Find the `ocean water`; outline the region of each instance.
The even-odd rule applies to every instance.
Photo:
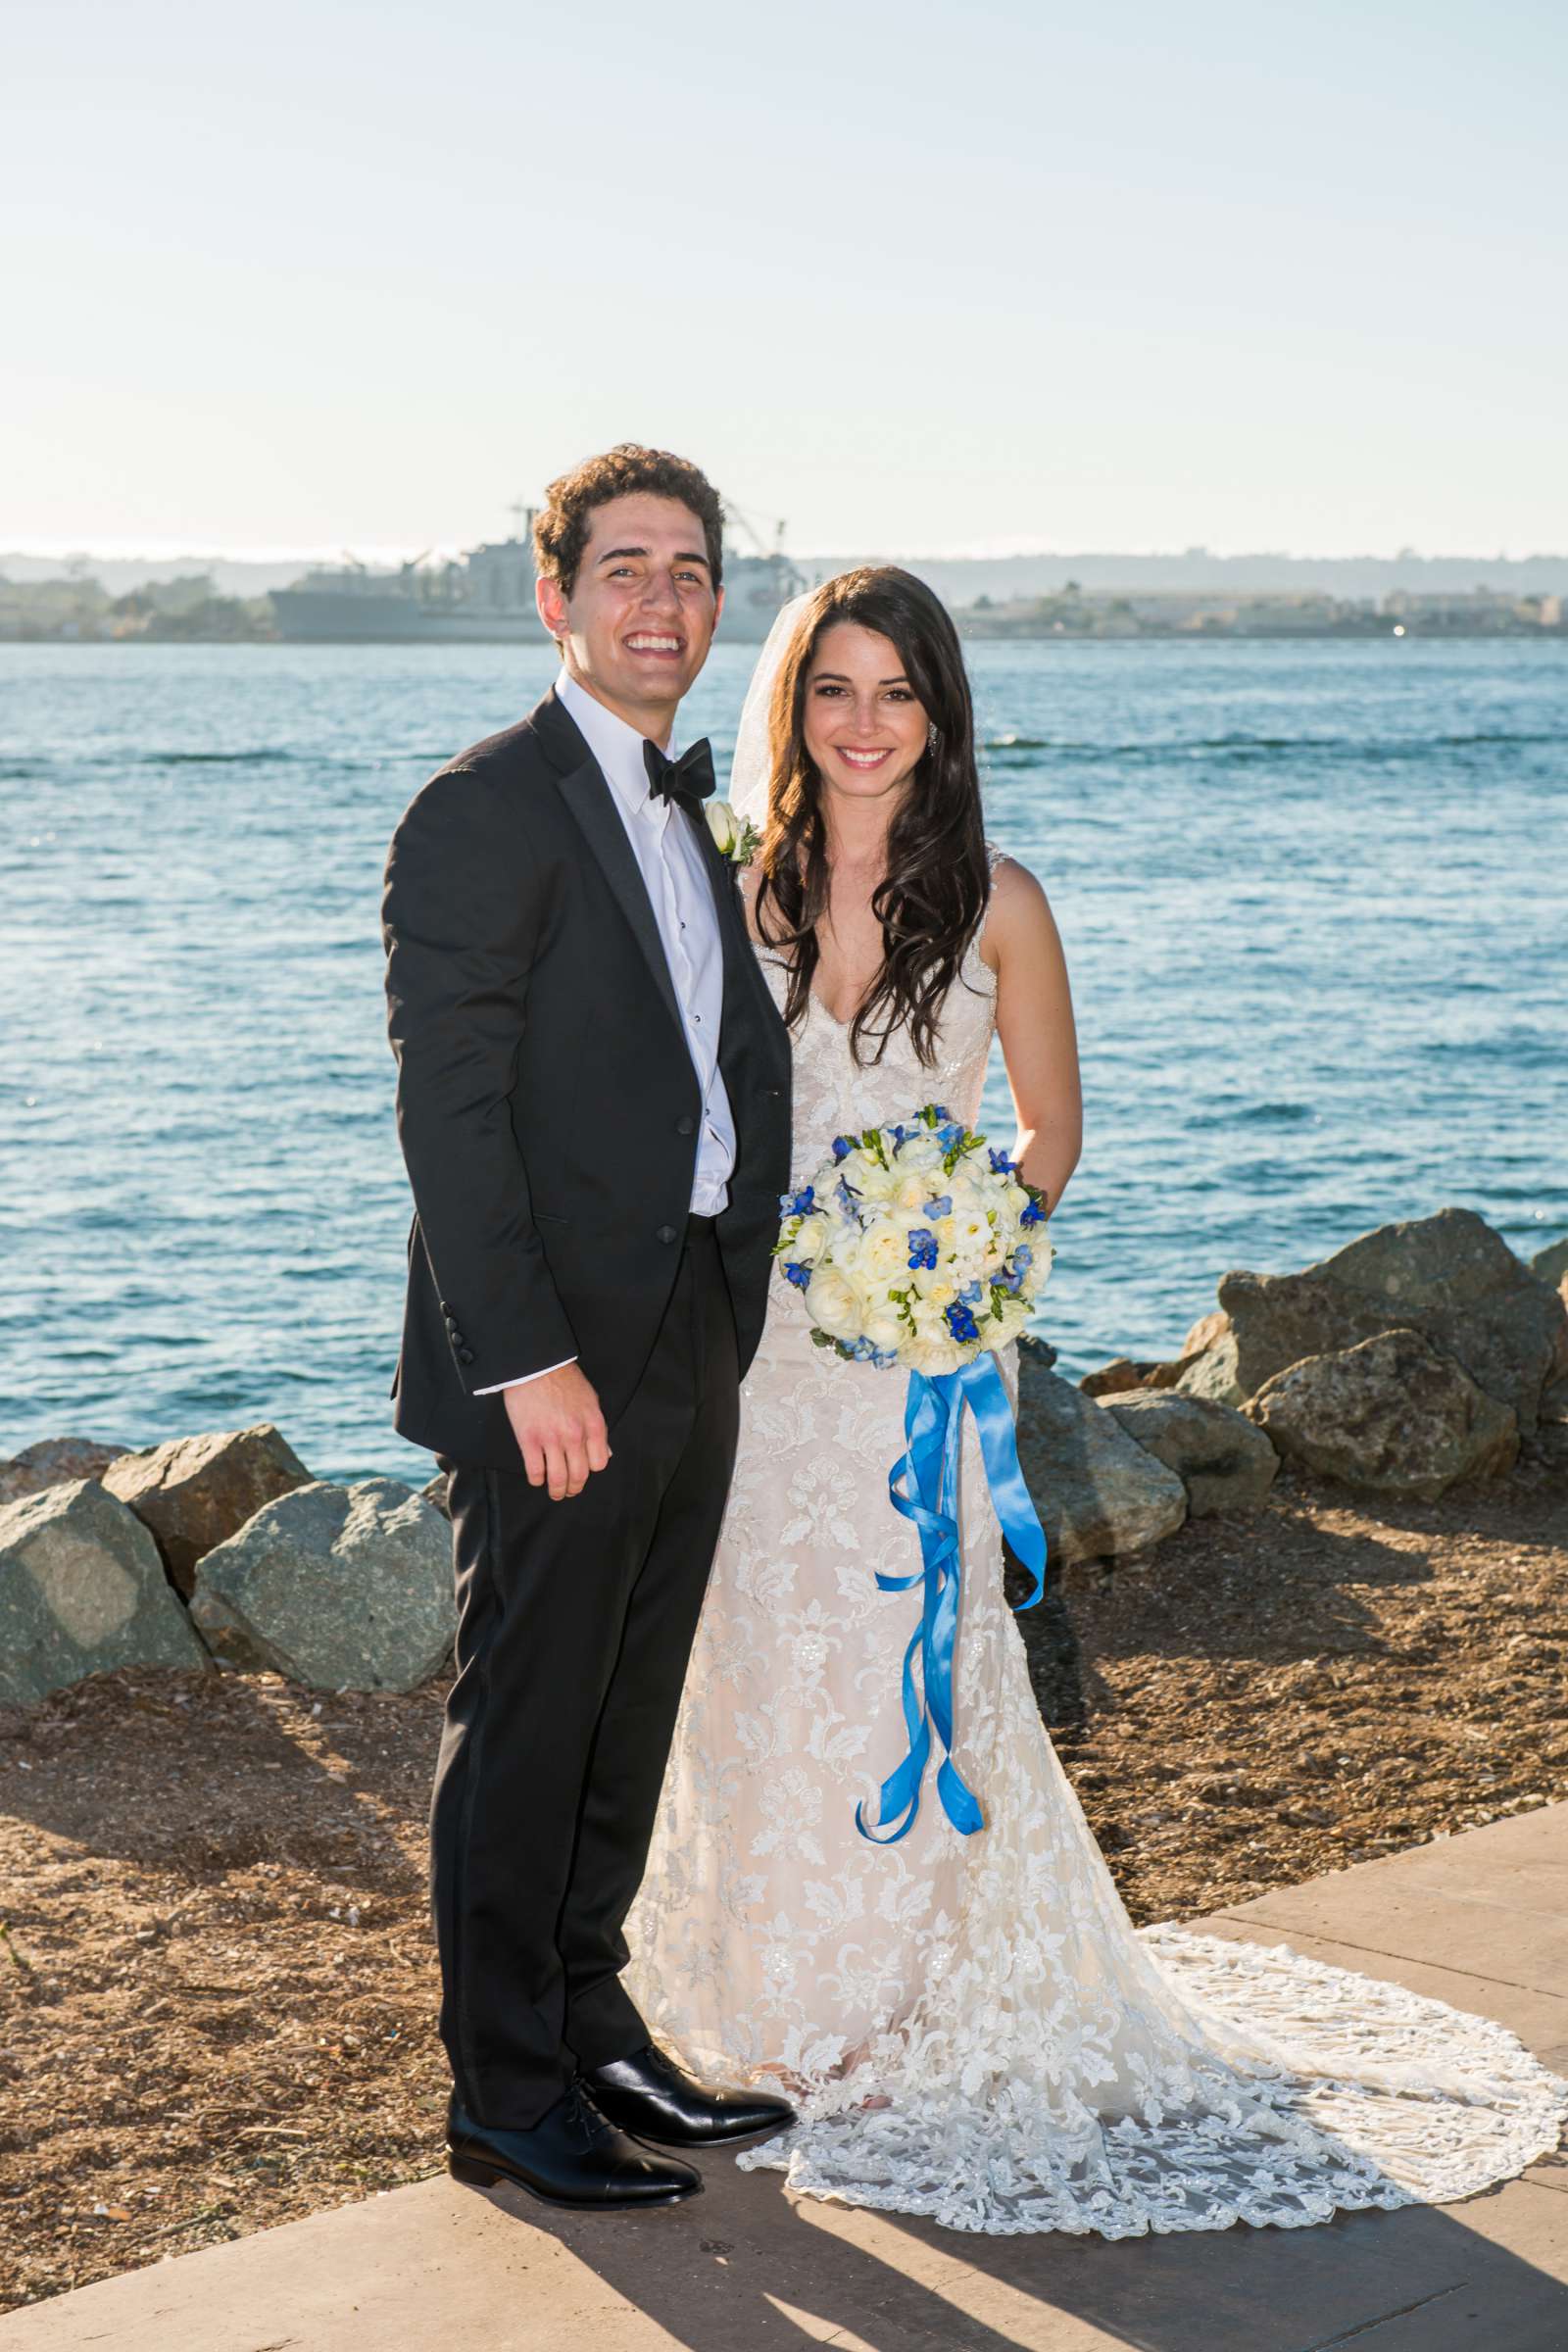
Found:
[[[1229,1266],[1280,1271],[1314,1260],[1375,1224],[1459,1202],[1481,1211],[1526,1255],[1567,1230],[1568,646],[1377,642],[974,646],[990,832],[1034,868],[1052,896],[1073,974],[1086,1086],[1086,1153],[1053,1229],[1059,1255],[1038,1318],[1074,1375],[1112,1354],[1172,1352]],[[64,1431],[139,1443],[271,1417],[320,1476],[378,1470],[421,1481],[427,1462],[391,1433],[386,1397],[399,1323],[408,1197],[395,1138],[377,924],[380,867],[396,817],[425,776],[460,747],[518,716],[550,680],[549,649],[4,647],[0,661],[0,1453]],[[686,714],[727,749],[752,654],[716,651]],[[996,1132],[1011,1136],[1000,1065],[986,1098]]]

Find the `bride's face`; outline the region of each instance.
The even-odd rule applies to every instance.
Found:
[[[858,623],[842,621],[825,630],[817,642],[806,680],[803,732],[808,755],[827,789],[857,800],[873,801],[900,795],[926,750],[928,716],[906,676],[901,657],[891,640]]]

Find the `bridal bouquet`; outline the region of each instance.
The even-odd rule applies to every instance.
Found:
[[[983,1352],[1000,1349],[1024,1329],[1054,1251],[1043,1238],[1044,1212],[1039,1193],[1022,1181],[1015,1162],[937,1105],[926,1105],[911,1120],[835,1139],[832,1156],[800,1191],[782,1198],[783,1223],[775,1251],[790,1282],[802,1291],[815,1342],[843,1357],[936,1376],[956,1372]]]
[[[907,1372],[904,1453],[889,1473],[890,1501],[919,1537],[920,1565],[906,1576],[875,1572],[883,1592],[921,1590],[920,1615],[906,1651],[902,1696],[907,1752],[879,1789],[874,1826],[858,1806],[857,1825],[869,1840],[890,1844],[906,1835],[916,1821],[927,1761],[940,1749],[935,1785],[947,1819],[964,1836],[985,1827],[980,1804],[954,1761],[955,1658],[964,1567],[957,1480],[965,1414],[976,1423],[987,1488],[1004,1534],[1032,1580],[1021,1608],[1041,1599],[1048,1545],[1018,1459],[1011,1407],[995,1353],[1022,1330],[1054,1252],[1043,1237],[1043,1197],[1023,1181],[1015,1162],[937,1105],[925,1105],[909,1121],[839,1137],[813,1180],[781,1200],[783,1218],[776,1250],[788,1280],[802,1292],[815,1343],[845,1358]]]

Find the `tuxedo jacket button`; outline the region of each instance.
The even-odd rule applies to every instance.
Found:
[[[658,1229],[656,1238],[662,1244],[668,1245],[674,1243],[677,1238],[677,1228],[666,1224],[662,1226]]]
[[[475,1351],[466,1347],[458,1348],[459,1361],[465,1365],[471,1365],[475,1360]]]
[[[696,1119],[690,1115],[684,1115],[676,1121],[676,1133],[683,1137],[687,1137],[695,1133]]]

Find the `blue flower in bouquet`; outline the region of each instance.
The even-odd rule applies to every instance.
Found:
[[[965,1130],[958,1123],[950,1122],[937,1129],[937,1139],[945,1150],[951,1150],[962,1142]]]
[[[952,1195],[935,1198],[925,1203],[925,1212],[929,1217],[936,1219],[950,1215],[952,1211]]]
[[[1020,1227],[1027,1228],[1038,1224],[1042,1219],[1043,1213],[1038,1201],[1032,1198],[1019,1216]]]
[[[787,1262],[784,1266],[784,1273],[789,1282],[805,1291],[808,1286],[811,1278],[810,1267],[798,1262]]]
[[[911,1270],[925,1269],[934,1270],[938,1262],[938,1246],[935,1234],[927,1228],[915,1227],[908,1232],[908,1265]]]
[[[1016,1295],[1021,1290],[1024,1277],[1024,1270],[1015,1264],[1004,1268],[992,1277],[993,1285],[1011,1295]]]
[[[989,1149],[989,1160],[992,1171],[1000,1175],[1009,1175],[1015,1172],[1018,1163],[1004,1149],[993,1148]]]
[[[842,1161],[857,1148],[858,1139],[848,1137],[842,1135],[834,1139],[832,1149],[834,1161]]]
[[[808,1183],[797,1193],[780,1196],[780,1207],[784,1216],[805,1216],[810,1212],[815,1199],[814,1187]]]
[[[845,1179],[841,1177],[835,1189],[835,1200],[846,1217],[858,1220],[859,1215],[859,1197]]]
[[[969,1306],[960,1300],[955,1302],[948,1307],[945,1318],[955,1340],[961,1345],[977,1341],[980,1335],[977,1323]]]
[[[1028,1269],[1034,1263],[1034,1254],[1032,1246],[1020,1242],[1013,1250],[1013,1262],[1021,1270]]]
[[[961,1287],[959,1293],[959,1298],[961,1301],[972,1306],[981,1300],[983,1294],[983,1287],[980,1281],[976,1279]]]

